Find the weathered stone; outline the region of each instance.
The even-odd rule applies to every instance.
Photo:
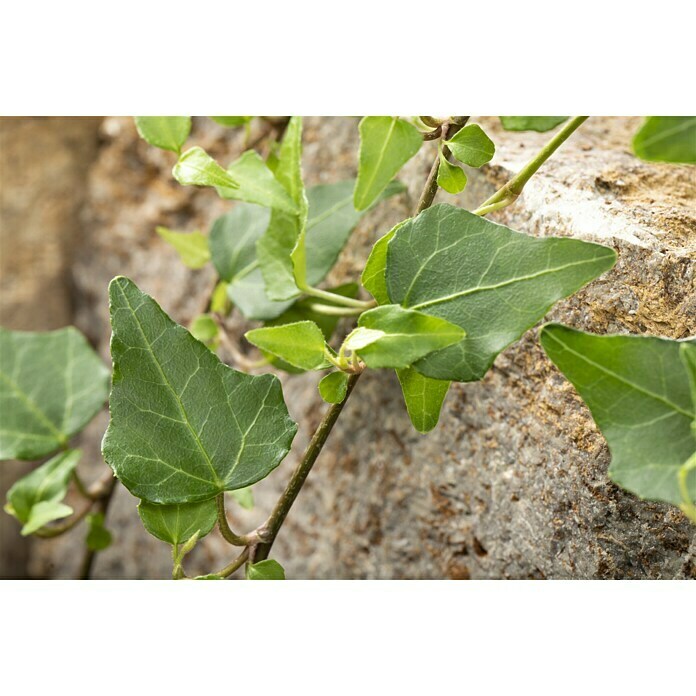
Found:
[[[584,405],[540,349],[533,330],[503,354],[481,383],[454,385],[445,403],[440,426],[428,436],[417,435],[406,418],[397,381],[388,371],[365,373],[280,534],[274,552],[291,577],[342,578],[696,578],[696,533],[675,508],[641,501],[615,487],[607,478],[608,452]],[[694,178],[692,168],[639,162],[629,151],[638,119],[591,118],[533,178],[515,205],[491,217],[532,235],[568,235],[610,244],[621,254],[615,269],[551,311],[550,318],[593,331],[651,332],[675,338],[696,334]],[[181,323],[189,320],[202,308],[204,293],[213,280],[210,271],[189,272],[153,231],[157,224],[183,229],[205,228],[228,206],[211,192],[179,188],[168,175],[174,158],[139,142],[128,119],[106,119],[104,126],[105,145],[91,174],[86,223],[91,239],[74,271],[80,292],[79,325],[108,349],[106,285],[113,274],[129,275]],[[135,500],[120,488],[108,519],[117,540],[96,562],[97,577],[166,577],[171,569],[166,547],[145,534],[135,513]],[[279,469],[255,488],[257,509],[245,512],[231,505],[235,528],[248,530],[266,515],[325,408],[316,392],[317,376],[283,377],[288,405],[301,427],[292,453]],[[411,212],[436,151],[430,143],[403,170],[409,193],[388,201],[362,221],[330,277],[335,283],[357,277],[372,242]],[[357,119],[311,119],[306,122],[304,164],[308,184],[337,181],[356,174]],[[485,121],[499,149],[491,167],[468,171],[470,184],[459,201],[469,207],[479,204],[549,137],[544,134],[503,132],[494,118]],[[78,539],[68,537],[45,544],[35,556],[34,572],[65,576],[73,572]],[[191,142],[207,147],[224,162],[234,158],[242,146],[240,133],[197,120]],[[215,532],[191,555],[191,571],[209,570],[229,561],[231,551]],[[98,440],[107,422],[102,417],[85,437],[98,473]],[[252,352],[240,336],[246,324],[236,317],[229,326],[242,352]]]

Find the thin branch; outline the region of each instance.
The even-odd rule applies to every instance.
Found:
[[[104,515],[104,521],[107,515],[109,506],[113,498],[117,482],[117,480],[109,470],[109,477],[100,496],[95,505],[95,513]],[[97,551],[87,548],[81,562],[79,577],[81,579],[90,579]],[[107,478],[105,476],[102,482]]]

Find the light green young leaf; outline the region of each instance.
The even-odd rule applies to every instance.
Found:
[[[221,280],[217,284],[211,296],[210,305],[210,312],[227,316],[231,310],[231,303],[228,297],[228,291],[229,285],[225,280]]]
[[[382,237],[374,244],[361,276],[361,282],[363,286],[373,297],[380,305],[389,304],[390,300],[387,290],[385,273],[387,257],[388,243],[393,237],[396,231],[404,224],[410,220],[410,218],[396,225],[392,230]]]
[[[254,501],[253,492],[251,487],[247,487],[245,488],[231,491],[231,495],[242,508],[247,509],[254,509]]]
[[[187,233],[173,231],[159,225],[156,229],[157,234],[177,251],[184,264],[190,268],[195,269],[199,269],[206,265],[211,259],[207,237],[198,231]]]
[[[190,133],[191,127],[191,117],[187,116],[139,116],[134,119],[139,135],[149,144],[159,148],[172,151],[179,154]]]
[[[541,343],[549,357],[573,384],[591,411],[593,417],[608,443],[613,458],[608,473],[615,483],[643,498],[665,501],[677,505],[681,502],[677,476],[679,469],[696,450],[696,441],[690,427],[696,411],[691,398],[687,370],[679,358],[680,342],[648,336],[597,336],[552,323],[541,330]],[[696,495],[696,470],[689,480],[689,490],[693,500]]]
[[[479,167],[491,160],[495,152],[495,147],[493,142],[478,124],[469,124],[460,130],[450,139],[445,142],[456,159],[472,167]]]
[[[218,192],[221,198],[238,200],[280,210],[287,213],[294,214],[298,213],[298,206],[293,200],[257,152],[253,150],[248,150],[237,160],[228,167],[227,172],[238,184],[238,188],[218,188]]]
[[[219,330],[218,325],[213,317],[208,314],[203,314],[196,317],[192,322],[190,328],[191,334],[197,339],[215,351],[219,343]]]
[[[208,186],[224,189],[234,189],[239,187],[239,183],[229,174],[207,153],[201,148],[197,146],[191,148],[179,156],[179,159],[172,171],[174,177],[181,185]]]
[[[642,159],[650,161],[696,164],[696,116],[650,116],[645,122],[634,138],[633,147],[635,154]]]
[[[96,513],[87,516],[88,531],[86,539],[87,548],[92,551],[103,551],[111,545],[112,541],[112,534],[104,525],[105,520],[103,513]]]
[[[367,116],[360,121],[360,145],[358,175],[354,195],[354,206],[358,211],[367,209],[377,198],[406,162],[418,152],[423,142],[422,136],[415,126],[396,117],[382,116]]]
[[[252,120],[253,116],[211,116],[210,118],[221,125],[228,127],[237,127],[246,125]]]
[[[454,194],[460,193],[465,188],[467,181],[466,173],[458,166],[449,162],[440,150],[439,157],[440,162],[437,177],[437,185],[449,193]]]
[[[542,318],[555,302],[571,294],[613,266],[617,257],[612,248],[569,238],[534,238],[452,206],[441,204],[428,209],[399,228],[388,245],[386,276],[389,297],[394,303],[445,319],[465,329],[468,334],[460,343],[428,355],[413,366],[422,374],[435,379],[458,381],[474,381],[483,377],[498,354]]]
[[[349,377],[347,373],[338,371],[330,373],[324,377],[319,383],[318,388],[322,399],[328,403],[332,404],[336,404],[341,402],[345,399]]]
[[[163,504],[190,503],[208,499],[223,491],[246,487],[268,475],[287,454],[297,427],[288,414],[278,379],[271,375],[251,376],[229,368],[185,329],[172,321],[152,298],[142,292],[128,278],[116,277],[109,286],[113,335],[111,344],[114,374],[110,403],[111,420],[103,442],[103,455],[116,475],[133,494],[150,502]]]
[[[72,326],[55,331],[38,333],[0,330],[0,459],[36,459],[52,453],[61,448],[93,418],[103,405],[108,393],[108,370],[81,334]]]
[[[286,580],[285,572],[281,565],[276,561],[271,559],[267,559],[254,564],[247,564],[246,569],[246,578],[249,580]]]
[[[324,353],[325,343],[322,331],[316,324],[310,321],[301,321],[296,323],[258,328],[244,334],[248,341],[259,348],[280,358],[291,365],[303,370],[319,369],[325,366],[326,362]]]
[[[22,536],[27,536],[35,532],[50,522],[70,516],[73,512],[72,508],[58,501],[52,500],[40,501],[32,507],[29,519],[20,532]]]
[[[567,120],[568,116],[499,116],[504,129],[511,131],[530,131],[545,132],[551,130]]]
[[[417,372],[414,368],[396,370],[403,394],[408,414],[413,425],[418,432],[425,433],[430,431],[437,425],[441,409],[451,383],[445,380],[437,380],[426,377]]]
[[[7,493],[7,503],[4,510],[17,518],[24,526],[21,533],[26,536],[49,522],[70,515],[73,510],[67,506],[58,504],[65,497],[72,474],[81,456],[81,450],[68,450],[57,455],[14,483]]]
[[[199,538],[206,536],[215,526],[217,519],[217,511],[215,499],[211,499],[202,502],[187,504],[165,505],[152,504],[142,500],[138,506],[138,512],[145,528],[153,536],[165,542],[175,546],[185,543],[197,533]]]
[[[355,350],[368,366],[374,368],[407,368],[421,358],[432,352],[460,342],[466,334],[464,330],[448,321],[416,311],[405,309],[397,305],[384,305],[360,314],[358,329],[346,340],[346,345],[350,350]],[[361,345],[356,344],[359,331]],[[371,331],[371,339],[366,338]]]

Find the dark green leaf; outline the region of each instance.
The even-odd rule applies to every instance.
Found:
[[[274,208],[287,213],[296,214],[298,207],[285,189],[275,177],[259,154],[253,150],[248,150],[227,168],[227,172],[239,186],[235,188],[219,188],[218,193],[222,198],[240,200],[270,208]]]
[[[509,131],[529,131],[546,132],[556,127],[568,119],[568,116],[501,116],[500,119],[504,128]]]
[[[36,459],[54,452],[62,447],[92,419],[101,408],[108,393],[108,370],[80,333],[71,326],[56,331],[40,333],[12,331],[0,328],[0,459]]]
[[[17,518],[23,524],[22,535],[29,535],[47,523],[71,514],[73,509],[60,503],[66,494],[71,477],[81,456],[81,450],[68,450],[57,455],[16,482],[8,491],[5,511]]]
[[[229,127],[237,127],[246,125],[252,120],[253,116],[211,116],[210,118],[216,122],[224,126]]]
[[[449,381],[432,379],[422,375],[412,368],[396,370],[401,386],[408,413],[412,423],[418,432],[425,433],[430,431],[437,425],[442,405],[451,384]]]
[[[323,333],[317,325],[310,321],[302,321],[296,323],[265,327],[249,331],[245,335],[248,341],[259,348],[280,358],[291,365],[303,370],[319,369],[326,365],[324,351],[325,345]]]
[[[388,245],[386,276],[388,291],[391,301],[412,309],[443,318],[465,329],[468,334],[460,343],[427,356],[414,365],[425,376],[443,380],[472,381],[482,378],[498,354],[542,318],[555,302],[571,294],[614,265],[617,256],[612,249],[596,244],[565,238],[535,238],[522,234],[461,209],[441,204],[428,209],[399,228]]]
[[[196,146],[181,154],[177,163],[172,170],[173,177],[182,185],[207,186],[224,189],[231,189],[238,188],[239,184],[212,158],[201,148]]]
[[[287,453],[297,428],[288,415],[279,381],[272,375],[251,376],[229,368],[186,330],[172,321],[152,298],[144,294],[127,278],[117,277],[110,284],[110,305],[113,334],[111,346],[114,365],[114,378],[110,401],[111,421],[103,442],[103,455],[118,477],[133,494],[150,502],[167,504],[196,502],[210,498],[222,491],[246,487],[264,477],[277,466]]]
[[[138,511],[144,526],[149,533],[159,539],[174,546],[182,544],[189,540],[198,532],[198,539],[206,536],[215,526],[217,519],[216,501],[212,499],[196,503],[175,505],[158,505],[141,501],[138,507]]]
[[[151,145],[163,149],[172,151],[178,154],[189,135],[191,128],[191,118],[187,116],[140,116],[135,118],[136,127],[140,136]]]
[[[468,165],[474,167],[479,167],[491,160],[495,152],[495,147],[492,141],[478,124],[469,124],[460,130],[450,139],[445,141],[455,158]]]
[[[93,551],[100,551],[104,550],[110,546],[112,542],[112,534],[104,525],[104,514],[100,513],[87,515],[88,533],[86,539],[87,548]]]
[[[415,126],[396,117],[382,116],[367,116],[360,121],[360,145],[358,175],[354,193],[354,205],[357,210],[364,210],[368,208],[396,175],[404,164],[418,152],[423,142],[422,135]]]
[[[206,265],[211,258],[208,246],[208,241],[207,237],[198,231],[188,233],[176,232],[160,226],[156,228],[157,234],[177,251],[184,264],[190,268],[195,269],[199,269]]]
[[[346,349],[355,351],[370,368],[406,368],[429,353],[457,343],[464,337],[465,333],[460,327],[445,320],[416,311],[404,309],[398,305],[385,305],[366,311],[360,315],[357,328],[346,338],[345,345]]]
[[[444,156],[441,151],[439,157],[440,163],[437,176],[437,185],[449,193],[454,194],[460,193],[465,188],[467,181],[467,177],[463,170],[458,166],[449,162]]]
[[[681,501],[677,477],[678,470],[696,450],[696,440],[691,430],[691,423],[696,416],[689,389],[689,380],[686,367],[679,359],[680,342],[648,336],[597,336],[552,323],[541,330],[541,343],[550,358],[573,384],[591,411],[610,448],[612,459],[609,474],[613,481],[641,497],[669,502],[678,505]],[[696,497],[696,470],[689,487],[692,498]]]
[[[633,140],[633,148],[636,155],[644,160],[680,163],[696,164],[696,116],[652,116],[647,119]]]
[[[318,388],[322,399],[328,403],[335,404],[342,402],[345,399],[349,377],[348,373],[342,372],[332,372],[324,377],[319,383]]]
[[[246,571],[246,576],[248,580],[285,580],[285,572],[281,565],[276,561],[271,559],[267,559],[254,564],[247,564]]]

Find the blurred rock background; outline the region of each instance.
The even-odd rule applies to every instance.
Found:
[[[696,578],[696,531],[675,508],[641,501],[615,487],[607,478],[608,452],[583,403],[546,358],[530,330],[519,343],[503,353],[482,383],[452,385],[438,428],[426,437],[416,434],[406,416],[396,378],[387,370],[364,375],[280,534],[273,552],[292,578]],[[230,206],[212,191],[180,187],[169,174],[175,158],[140,141],[130,118],[0,118],[0,325],[15,329],[47,330],[71,323],[79,326],[108,362],[107,282],[116,274],[128,275],[182,325],[202,311],[215,278],[211,268],[191,272],[155,233],[157,224],[188,231],[204,230]],[[550,318],[595,332],[650,332],[677,339],[696,334],[696,183],[692,167],[640,162],[629,151],[640,118],[591,118],[532,179],[518,203],[490,217],[529,234],[572,236],[613,245],[621,254],[615,269],[551,311]],[[96,559],[95,578],[160,578],[170,576],[169,548],[146,534],[136,513],[136,500],[119,486],[107,519],[116,542]],[[52,541],[21,539],[16,521],[3,513],[0,519],[0,574],[4,577],[73,577],[81,561],[84,528]],[[410,191],[382,204],[362,220],[329,279],[337,283],[356,279],[373,242],[411,212],[437,150],[428,142],[400,174]],[[316,391],[317,375],[283,377],[287,403],[300,428],[290,457],[255,489],[256,509],[247,512],[229,502],[235,528],[244,532],[264,518],[325,409]],[[357,118],[313,118],[305,120],[304,168],[307,184],[328,183],[356,176]],[[468,171],[469,185],[457,202],[470,207],[482,201],[548,139],[548,134],[504,132],[495,118],[482,120],[498,149],[491,166]],[[207,119],[195,119],[189,145],[200,144],[225,164],[245,149],[243,129],[226,129]],[[228,545],[214,532],[190,555],[191,572],[209,572],[231,559]],[[105,410],[80,437],[89,478],[98,478],[105,469],[98,449],[108,418]],[[26,464],[4,463],[0,466],[0,495],[27,468]],[[241,353],[252,352],[240,336],[248,326],[235,314],[229,327]],[[255,119],[250,136],[262,149],[268,124]],[[441,192],[438,201],[454,198]]]

